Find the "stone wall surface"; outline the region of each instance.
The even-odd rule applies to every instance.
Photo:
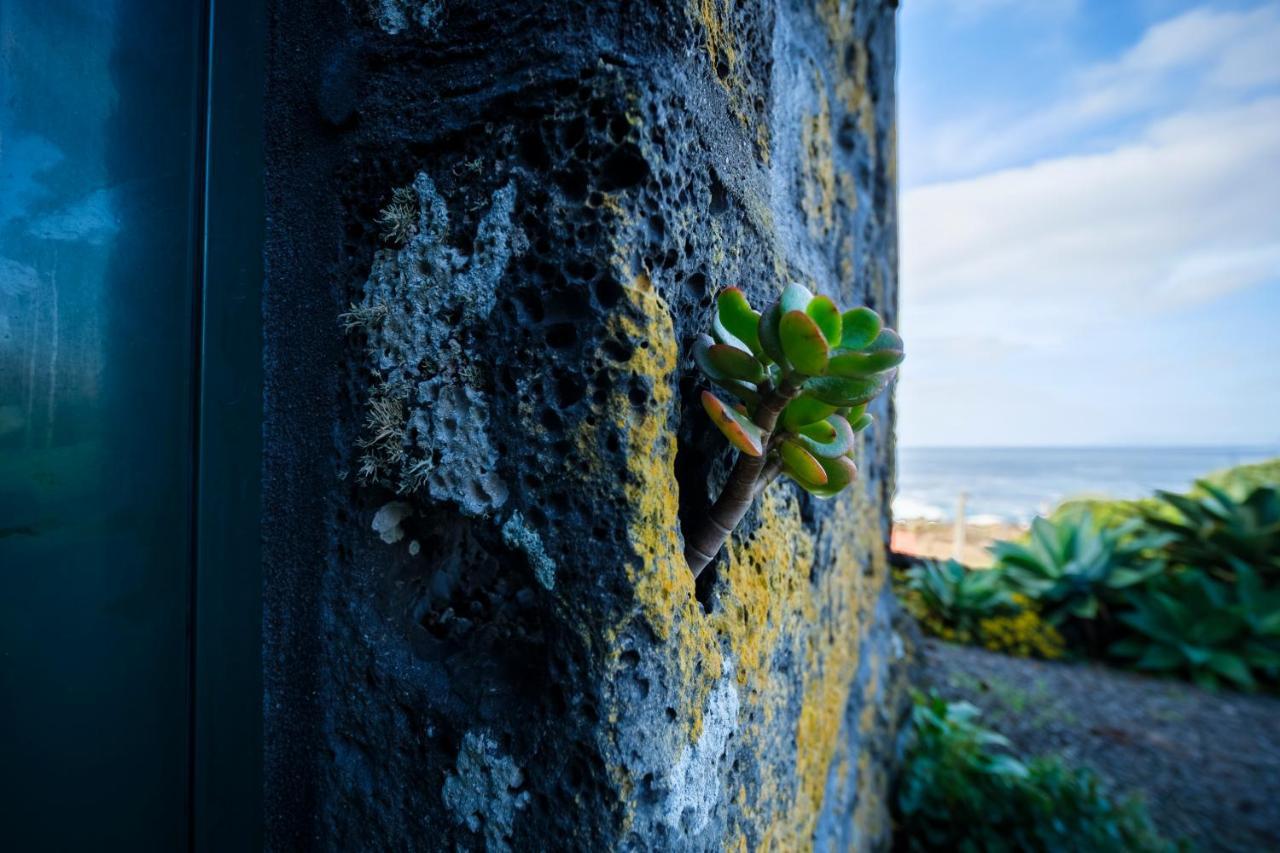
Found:
[[[708,327],[715,293],[736,284],[762,306],[790,279],[896,321],[894,7],[883,0],[625,2],[596,0],[494,3],[429,0],[276,0],[272,15],[269,89],[266,464],[268,843],[272,849],[658,850],[882,848],[889,834],[885,792],[904,695],[903,648],[886,582],[887,503],[892,486],[892,399],[873,404],[878,426],[859,440],[860,481],[835,501],[817,501],[783,479],[770,487],[696,588],[682,555],[681,522],[704,512],[734,457],[700,409],[690,342]]]

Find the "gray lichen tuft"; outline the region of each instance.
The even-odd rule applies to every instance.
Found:
[[[524,519],[519,511],[515,511],[503,526],[501,531],[503,540],[508,546],[525,554],[537,580],[546,590],[553,590],[555,583],[556,564],[546,552],[541,539],[537,532],[526,525]]]
[[[417,197],[412,187],[402,187],[394,190],[391,201],[380,213],[377,221],[382,227],[382,235],[385,240],[402,246],[416,233],[418,213]]]
[[[497,287],[513,251],[524,239],[511,223],[516,193],[512,183],[493,194],[489,210],[477,226],[470,255],[449,243],[449,215],[445,202],[428,176],[420,173],[412,185],[412,199],[397,191],[396,234],[405,236],[403,247],[378,251],[360,303],[345,315],[349,325],[364,331],[369,371],[381,379],[369,397],[361,479],[439,501],[451,501],[469,515],[478,516],[503,506],[509,490],[497,472],[497,454],[489,439],[490,405],[481,340],[495,303]],[[403,220],[411,209],[416,219],[409,224]]]
[[[509,851],[516,812],[524,808],[529,800],[529,793],[518,790],[524,782],[523,773],[513,760],[501,754],[497,744],[485,734],[470,731],[465,734],[457,759],[456,772],[448,775],[443,788],[443,800],[457,823],[464,823],[471,832],[483,833],[486,851]]]

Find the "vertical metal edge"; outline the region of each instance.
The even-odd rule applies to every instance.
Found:
[[[208,0],[208,35],[203,264],[197,458],[192,741],[192,848],[198,850],[258,850],[263,844],[262,767],[263,745],[262,601],[261,531],[262,317],[263,246],[265,229],[262,120],[267,19],[262,0]]]

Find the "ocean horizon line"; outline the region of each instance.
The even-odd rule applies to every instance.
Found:
[[[1280,453],[1280,441],[1273,443],[1222,444],[1055,444],[1037,445],[1033,444],[951,445],[929,444],[896,444],[896,450],[978,450],[982,451],[1015,450],[1050,451],[1060,450],[1071,451],[1094,450],[1187,450],[1222,451],[1259,451]]]

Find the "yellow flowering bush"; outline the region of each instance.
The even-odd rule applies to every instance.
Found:
[[[989,650],[1019,657],[1036,657],[1046,659],[1058,659],[1064,654],[1065,644],[1062,636],[1052,624],[1042,618],[1040,613],[1026,596],[1016,594],[1012,597],[1019,609],[1011,614],[984,619],[979,622],[978,632],[980,644]]]
[[[926,633],[951,643],[979,645],[989,650],[1018,657],[1050,659],[1061,658],[1065,652],[1064,639],[1054,626],[1044,619],[1032,600],[1021,594],[1011,595],[1011,606],[999,613],[977,621],[976,628],[972,629],[951,624],[940,612],[930,608],[918,590],[907,588],[900,592],[901,601]]]

